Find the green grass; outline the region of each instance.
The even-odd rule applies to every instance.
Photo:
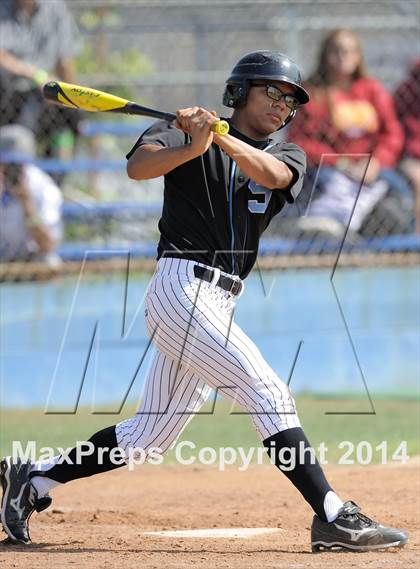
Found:
[[[383,441],[387,441],[388,449],[388,460],[402,441],[407,441],[407,449],[409,456],[420,455],[420,445],[419,441],[420,423],[419,402],[414,400],[374,399],[376,414],[360,414],[372,411],[366,399],[351,399],[319,398],[303,395],[296,398],[301,421],[306,434],[314,448],[324,441],[328,449],[327,457],[329,462],[336,462],[345,451],[337,446],[343,441],[351,441],[355,446],[361,441],[368,441],[374,448]],[[134,407],[127,405],[122,415],[92,415],[87,408],[82,408],[74,415],[46,415],[39,409],[0,409],[0,455],[11,453],[12,440],[21,441],[24,445],[27,440],[36,440],[38,452],[42,446],[69,447],[79,440],[85,440],[98,430],[106,426],[111,425],[131,416],[135,411]],[[215,413],[211,414],[209,405],[190,422],[179,440],[191,440],[198,449],[205,446],[220,447],[241,447],[260,446],[259,440],[254,430],[250,417],[245,414],[230,414],[231,407],[227,402],[217,401]],[[381,454],[374,451],[372,462],[380,462]],[[343,412],[359,414],[332,415],[327,412]],[[167,461],[172,463],[174,459],[170,452]],[[355,459],[355,452],[350,458]]]

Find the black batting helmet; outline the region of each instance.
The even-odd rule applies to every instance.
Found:
[[[272,80],[281,81],[295,87],[295,95],[301,105],[309,102],[309,96],[306,90],[301,86],[301,76],[297,64],[286,55],[277,51],[261,50],[247,54],[240,59],[233,69],[227,80],[223,98],[223,104],[228,107],[237,108],[245,104],[252,80]],[[285,122],[288,122],[296,115],[294,110]]]

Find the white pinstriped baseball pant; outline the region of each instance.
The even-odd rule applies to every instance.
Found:
[[[232,319],[236,298],[213,283],[208,283],[195,277],[194,265],[206,266],[197,262],[171,258],[163,258],[158,261],[157,270],[147,290],[145,315],[148,329],[157,350],[147,377],[144,395],[140,408],[134,417],[116,424],[117,444],[127,452],[134,447],[146,450],[156,446],[164,452],[173,446],[182,431],[208,398],[212,389],[243,406],[249,413],[262,440],[289,428],[300,427],[294,400],[287,386],[268,365],[258,349]]]

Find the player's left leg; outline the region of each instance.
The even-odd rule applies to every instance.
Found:
[[[266,412],[250,413],[253,422],[272,461],[288,478],[312,507],[315,513],[312,524],[311,535],[312,551],[319,551],[323,549],[341,548],[353,551],[365,551],[404,546],[408,540],[407,533],[399,529],[386,527],[372,520],[363,514],[355,503],[350,501],[343,503],[330,486],[301,427],[294,400],[289,389],[268,365],[254,344],[237,325],[232,323],[230,338],[238,345],[246,346],[247,352],[254,358],[254,362],[258,361],[263,386],[253,378],[253,386],[261,393],[266,392],[267,400],[271,401],[272,408]],[[247,394],[251,400],[255,400],[255,392],[250,389]],[[272,434],[267,437],[267,430]],[[253,405],[247,404],[248,409]]]
[[[285,384],[268,364],[254,343],[236,323],[232,321],[228,342],[236,346],[253,361],[253,365],[258,371],[258,375],[248,377],[249,386],[244,395],[245,405],[257,431],[273,462],[296,487],[318,516],[325,521],[330,521],[336,517],[343,503],[334,492],[327,480],[311,446],[302,428],[293,396],[289,387]],[[233,380],[233,392],[236,387]],[[261,400],[264,405],[261,409]]]

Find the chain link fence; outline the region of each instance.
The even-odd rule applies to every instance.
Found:
[[[419,55],[419,2],[409,0],[387,1],[313,1],[161,0],[71,0],[61,20],[75,23],[60,30],[60,23],[48,30],[48,34],[57,35],[49,48],[49,56],[44,58],[40,55],[47,38],[39,31],[26,41],[0,33],[0,82],[10,87],[3,91],[1,125],[21,123],[35,132],[36,151],[30,159],[53,179],[61,191],[55,205],[61,210],[62,224],[60,256],[64,259],[81,259],[86,248],[138,247],[139,255],[153,255],[162,198],[163,181],[133,182],[125,174],[125,154],[150,122],[139,118],[44,109],[39,88],[46,76],[56,76],[113,93],[159,109],[170,111],[195,104],[214,109],[223,117],[230,114],[220,103],[224,82],[236,61],[245,53],[259,49],[270,49],[284,51],[298,63],[306,80],[316,68],[321,41],[332,29],[346,27],[354,31],[360,39],[368,73],[380,81],[392,97],[407,79]],[[262,247],[262,255],[328,255],[344,248],[348,252],[372,251],[413,252],[418,250],[415,209],[419,199],[419,156],[415,156],[414,121],[418,126],[419,74],[413,73],[410,85],[397,98],[398,120],[405,135],[393,171],[398,173],[403,190],[390,192],[391,183],[385,179],[376,201],[366,207],[356,225],[349,222],[360,210],[366,188],[352,188],[353,206],[347,206],[347,218],[337,221],[332,204],[320,216],[311,215],[311,207],[318,204],[322,191],[318,164],[312,164],[299,202],[285,209],[272,223]],[[17,217],[12,188],[17,164],[12,168],[3,165],[2,216],[8,215],[14,206],[13,223],[24,223],[25,214]],[[43,117],[34,129],[23,112],[27,95]],[[28,238],[37,240],[34,229],[42,212],[30,211],[26,216]],[[38,0],[53,22],[53,7],[59,15],[64,6],[60,1]],[[8,22],[7,6],[14,4],[5,0],[0,11],[1,31]],[[26,79],[14,91],[9,85],[24,75]],[[8,59],[7,54],[30,65],[27,69]],[[36,248],[26,255],[33,259]],[[30,52],[36,42],[40,50]],[[290,131],[282,136],[293,138]]]

